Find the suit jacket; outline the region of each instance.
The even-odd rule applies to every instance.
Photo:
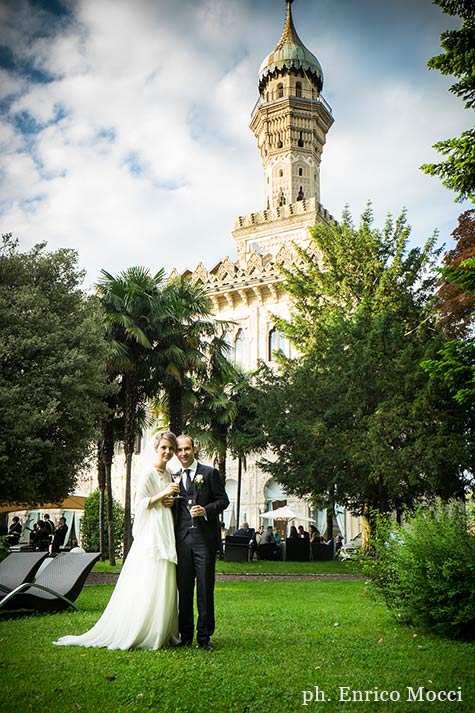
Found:
[[[199,517],[194,519],[194,523],[197,529],[192,536],[200,538],[213,552],[218,549],[220,534],[218,517],[230,503],[219,473],[216,469],[198,462],[196,471],[189,497],[194,497],[197,505],[201,505],[206,509],[207,517]],[[184,497],[176,501],[175,508],[175,531],[177,540],[182,541],[190,535],[191,517],[188,510],[186,499],[187,494],[182,483],[179,492]]]

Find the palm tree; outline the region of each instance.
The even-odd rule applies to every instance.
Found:
[[[194,388],[194,382],[207,376],[209,361],[225,349],[224,334],[229,324],[212,317],[212,303],[207,295],[205,287],[185,277],[179,277],[168,282],[162,293],[162,308],[158,316],[159,323],[157,327],[158,341],[153,357],[154,365],[157,371],[157,381],[161,381],[162,389],[160,403],[161,409],[168,412],[170,430],[178,434],[183,432],[185,420],[184,415]]]
[[[120,387],[118,398],[123,417],[124,434],[123,438],[126,468],[124,531],[124,559],[131,545],[131,482],[132,460],[136,438],[139,432],[139,415],[148,399],[155,390],[152,381],[157,377],[151,361],[153,349],[158,337],[156,330],[161,309],[164,278],[163,269],[152,276],[147,268],[133,267],[124,271],[117,278],[102,269],[102,278],[98,284],[99,296],[102,306],[106,331],[106,338],[111,344],[111,355],[108,366],[111,374],[115,374],[119,377]]]

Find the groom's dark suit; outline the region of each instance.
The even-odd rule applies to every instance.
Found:
[[[219,529],[218,515],[225,510],[229,503],[219,472],[214,468],[198,463],[194,479],[188,497],[194,497],[196,504],[205,507],[207,518],[199,517],[194,519],[195,528],[190,528],[192,520],[187,507],[187,495],[182,482],[179,493],[184,497],[175,502],[175,529],[178,560],[177,571],[177,578],[179,597],[179,631],[183,643],[192,643],[194,632],[193,604],[195,579],[197,587],[197,604],[198,608],[197,639],[200,646],[208,644],[215,627],[214,602],[215,564],[218,547]]]

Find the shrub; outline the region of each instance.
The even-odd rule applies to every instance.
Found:
[[[82,545],[87,551],[98,552],[100,549],[99,526],[99,504],[100,492],[96,489],[86,500],[84,506],[84,515],[81,525]],[[113,518],[114,528],[115,552],[116,556],[120,556],[122,552],[123,540],[123,531],[124,509],[118,502],[113,499]],[[107,517],[104,514],[104,542],[105,550],[107,553],[108,547]],[[107,508],[107,492],[105,496],[104,509],[105,514]]]
[[[371,552],[364,558],[363,567],[395,616],[402,622],[430,629],[436,633],[453,638],[475,640],[475,535],[469,531],[467,513],[458,502],[445,505],[438,500],[433,507],[420,507],[402,528],[385,517],[378,518],[375,537],[371,540]]]

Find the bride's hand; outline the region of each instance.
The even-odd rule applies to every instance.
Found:
[[[180,488],[179,484],[175,483],[170,483],[164,491],[164,495],[167,496],[173,496],[179,493],[180,489]]]

